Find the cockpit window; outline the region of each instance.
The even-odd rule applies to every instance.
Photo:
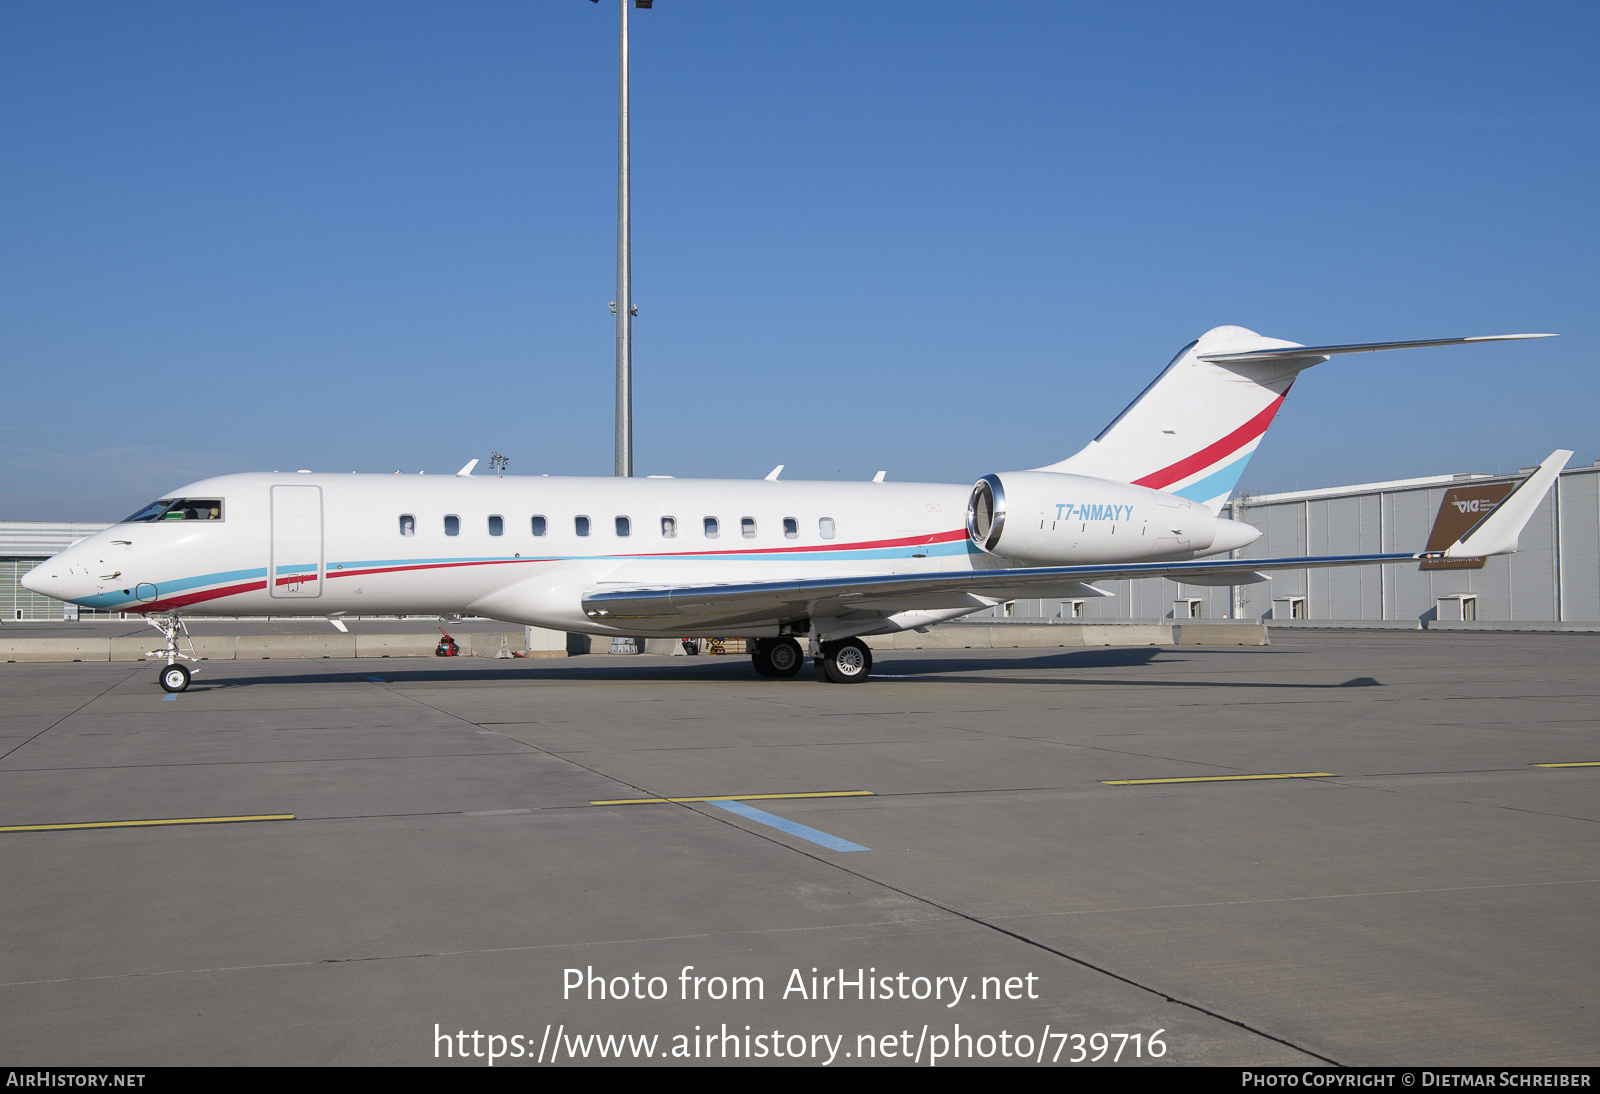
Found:
[[[190,521],[203,520],[218,521],[222,519],[223,499],[164,499],[154,502],[127,518],[122,523],[150,523],[174,520],[185,520]]]

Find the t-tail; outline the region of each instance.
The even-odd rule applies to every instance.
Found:
[[[1249,461],[1301,371],[1338,354],[1548,337],[1544,334],[1519,334],[1395,342],[1307,346],[1264,336],[1238,326],[1223,326],[1211,329],[1180,352],[1160,375],[1084,449],[1067,459],[1036,470],[1079,474],[1157,489],[1197,502],[1218,514],[1231,496]]]

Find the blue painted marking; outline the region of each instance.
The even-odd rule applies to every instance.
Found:
[[[386,567],[401,567],[436,566],[483,562],[498,562],[539,561],[544,560],[545,556],[523,560],[507,558],[502,556],[442,556],[428,558],[418,557],[395,559],[349,560],[333,560],[328,563],[330,568],[343,568],[360,569]],[[549,556],[553,561],[555,556]]]
[[[843,852],[866,851],[871,849],[851,842],[813,828],[808,827],[732,800],[713,800],[705,803],[734,813],[756,822],[784,831],[790,834],[833,850]]]
[[[384,679],[376,677],[370,676],[366,678],[372,682],[383,683],[387,683]]]
[[[594,560],[607,561],[636,559],[658,561],[746,562],[750,561],[797,562],[885,561],[922,555],[929,558],[964,555],[977,558],[983,553],[968,538],[951,542],[853,550],[733,552],[722,554],[547,555],[513,560],[500,556],[479,556],[329,561],[325,577],[343,576],[343,570],[395,567],[414,568],[478,563],[527,563]],[[265,567],[227,571],[158,581],[161,599],[213,586],[235,584],[257,579],[271,579]],[[103,610],[135,610],[141,601],[118,590],[77,599],[75,603]],[[297,573],[314,574],[318,568],[313,564],[278,565],[275,569],[277,577],[289,577]]]
[[[163,597],[209,585],[236,583],[266,576],[266,569],[261,568],[221,572],[194,577],[161,581],[158,586],[160,593]],[[114,610],[126,605],[138,604],[137,598],[123,596],[120,590],[81,598],[76,602],[86,606]]]
[[[1242,458],[1183,488],[1172,492],[1181,497],[1198,502],[1204,502],[1216,497],[1230,495],[1254,452],[1253,451]]]
[[[315,574],[318,570],[318,565],[314,563],[306,563],[304,564],[280,564],[275,567],[278,576],[286,576],[297,573],[308,573]]]
[[[170,694],[163,697],[163,701],[176,701],[178,695]]]

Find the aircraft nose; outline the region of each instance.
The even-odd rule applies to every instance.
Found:
[[[61,561],[59,555],[33,568],[19,579],[19,584],[29,591],[61,601],[70,601],[83,594],[84,590],[76,587],[83,583],[74,579],[69,567]]]
[[[55,596],[56,587],[59,583],[59,578],[50,573],[53,558],[33,568],[23,575],[19,580],[20,585],[31,592],[47,596]]]

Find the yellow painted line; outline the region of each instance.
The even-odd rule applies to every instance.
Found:
[[[1103,785],[1134,785],[1228,781],[1240,781],[1326,777],[1338,777],[1332,773],[1320,772],[1301,773],[1261,774],[1245,775],[1167,778],[1125,780],[1102,780]]]
[[[26,832],[112,828],[139,827],[291,820],[296,818],[293,814],[261,815],[114,821],[85,822],[57,824],[10,826],[0,827],[0,832]]]
[[[1531,765],[1536,767],[1553,768],[1580,767],[1595,767],[1600,766],[1600,761],[1584,761],[1582,762],[1542,763]]]
[[[738,801],[776,799],[821,798],[856,796],[870,796],[874,793],[870,791],[839,791],[833,792],[778,793],[772,794],[729,794],[698,797],[648,798],[636,799],[592,800],[589,804],[598,806],[675,803],[691,803],[730,800]]]

